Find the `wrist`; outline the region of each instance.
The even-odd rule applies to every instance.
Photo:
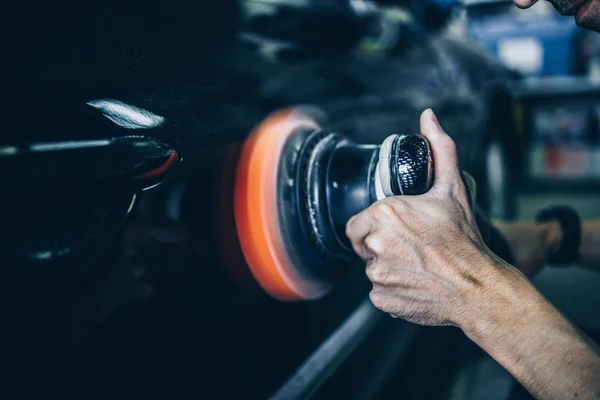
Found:
[[[525,276],[514,267],[506,263],[492,253],[488,255],[488,260],[483,267],[489,271],[478,289],[470,292],[466,299],[466,307],[463,320],[459,326],[467,336],[482,347],[484,342],[494,337],[498,333],[517,323],[516,315],[522,315],[521,310],[533,310],[537,308],[537,304],[543,299]]]
[[[508,265],[501,265],[493,285],[481,292],[485,295],[473,299],[475,306],[468,324],[462,327],[465,334],[522,384],[537,398],[571,398],[573,393],[596,386],[597,380],[597,373],[600,369],[600,361],[592,345],[584,339],[575,327],[522,276]],[[593,364],[598,366],[594,371]]]

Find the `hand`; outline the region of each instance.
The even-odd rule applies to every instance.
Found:
[[[367,275],[374,285],[369,297],[375,306],[385,312],[412,322],[425,325],[461,325],[469,312],[471,294],[481,292],[485,280],[494,279],[493,275],[498,268],[507,268],[496,260],[484,243],[474,220],[466,190],[459,171],[455,142],[442,130],[432,110],[426,110],[421,117],[421,132],[429,140],[433,153],[435,172],[434,185],[428,193],[418,196],[391,197],[378,202],[348,221],[346,232],[359,256],[367,262]]]

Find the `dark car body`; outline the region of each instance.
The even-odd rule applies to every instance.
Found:
[[[69,252],[51,251],[46,259],[7,257],[4,282],[9,283],[8,321],[10,369],[22,394],[85,398],[265,398],[276,391],[297,368],[366,298],[371,287],[360,266],[349,266],[347,276],[336,291],[322,300],[305,303],[283,303],[267,297],[247,275],[241,285],[235,271],[228,269],[217,212],[232,200],[218,196],[223,181],[231,178],[235,167],[222,164],[230,145],[241,142],[258,122],[275,109],[301,104],[317,105],[325,114],[324,125],[365,143],[378,143],[390,133],[417,132],[420,111],[432,106],[457,142],[464,167],[477,171],[482,159],[481,149],[498,127],[492,105],[503,94],[504,71],[486,57],[455,40],[427,34],[406,24],[396,45],[382,53],[367,55],[346,48],[285,63],[268,61],[237,38],[242,17],[235,2],[113,2],[47,4],[15,14],[11,23],[29,35],[14,38],[22,54],[17,63],[31,72],[27,83],[15,88],[9,119],[21,127],[2,136],[3,148],[24,148],[33,144],[130,137],[150,138],[176,151],[180,162],[161,184],[136,187],[123,180],[131,162],[131,152],[58,152],[49,164],[45,155],[21,161],[2,158],[11,206],[3,233],[5,254],[28,248],[30,237],[41,237],[40,247],[59,235],[50,228],[60,228],[71,244],[95,226],[94,240]],[[393,320],[371,309],[367,322],[373,326],[309,394],[321,398],[387,398],[401,392],[404,398],[439,398],[449,395],[462,364],[478,353],[460,332],[452,328],[432,330]],[[165,119],[164,125],[146,129],[125,127],[87,104],[101,99],[121,102]],[[38,231],[40,214],[49,230]],[[14,226],[21,226],[19,238],[13,237]],[[117,165],[107,176],[104,165]],[[47,165],[60,166],[58,175]]]

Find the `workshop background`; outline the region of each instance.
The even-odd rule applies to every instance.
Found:
[[[476,178],[478,203],[493,219],[532,220],[539,209],[552,204],[571,204],[585,217],[600,217],[600,35],[577,28],[573,18],[560,16],[548,2],[539,2],[530,10],[518,10],[510,0],[240,0],[154,1],[115,1],[20,4],[4,18],[11,73],[4,97],[10,101],[0,148],[5,198],[0,248],[7,257],[4,282],[8,282],[6,324],[6,399],[50,397],[68,398],[337,399],[528,399],[520,386],[499,366],[454,328],[421,328],[380,314],[366,301],[370,287],[361,270],[352,270],[332,294],[316,302],[283,303],[233,284],[227,262],[217,251],[221,228],[214,223],[216,205],[232,199],[208,197],[231,170],[217,177],[215,160],[231,144],[244,140],[254,126],[273,110],[296,105],[314,105],[327,115],[326,127],[363,143],[381,143],[389,134],[418,132],[419,112],[431,106],[458,146],[461,166]],[[42,193],[25,188],[25,180],[42,173],[28,170],[39,158],[13,164],[14,144],[83,138],[97,141],[102,128],[71,116],[80,104],[104,97],[158,108],[177,121],[175,143],[184,160],[171,181],[135,193],[103,183],[87,196],[79,186],[62,200],[59,189]],[[600,275],[580,267],[558,268],[548,266],[532,281],[566,315],[593,337],[600,337]],[[116,165],[123,152],[104,158],[93,152],[78,159],[77,169],[94,171]],[[100,251],[73,251],[66,262],[61,257],[87,238],[93,224],[93,236],[105,235]],[[42,172],[50,174],[64,166],[61,159]],[[28,252],[26,260],[12,261],[18,252]],[[76,219],[62,218],[77,209]],[[93,205],[93,218],[83,212]]]

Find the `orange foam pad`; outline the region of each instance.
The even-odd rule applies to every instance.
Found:
[[[322,296],[321,289],[302,278],[295,269],[286,250],[280,227],[277,194],[277,174],[283,152],[288,139],[300,128],[318,128],[317,123],[297,109],[288,109],[276,112],[263,121],[251,134],[244,144],[238,165],[234,193],[235,200],[234,211],[239,240],[247,263],[253,275],[262,288],[273,297],[287,301],[296,301],[313,299]]]

